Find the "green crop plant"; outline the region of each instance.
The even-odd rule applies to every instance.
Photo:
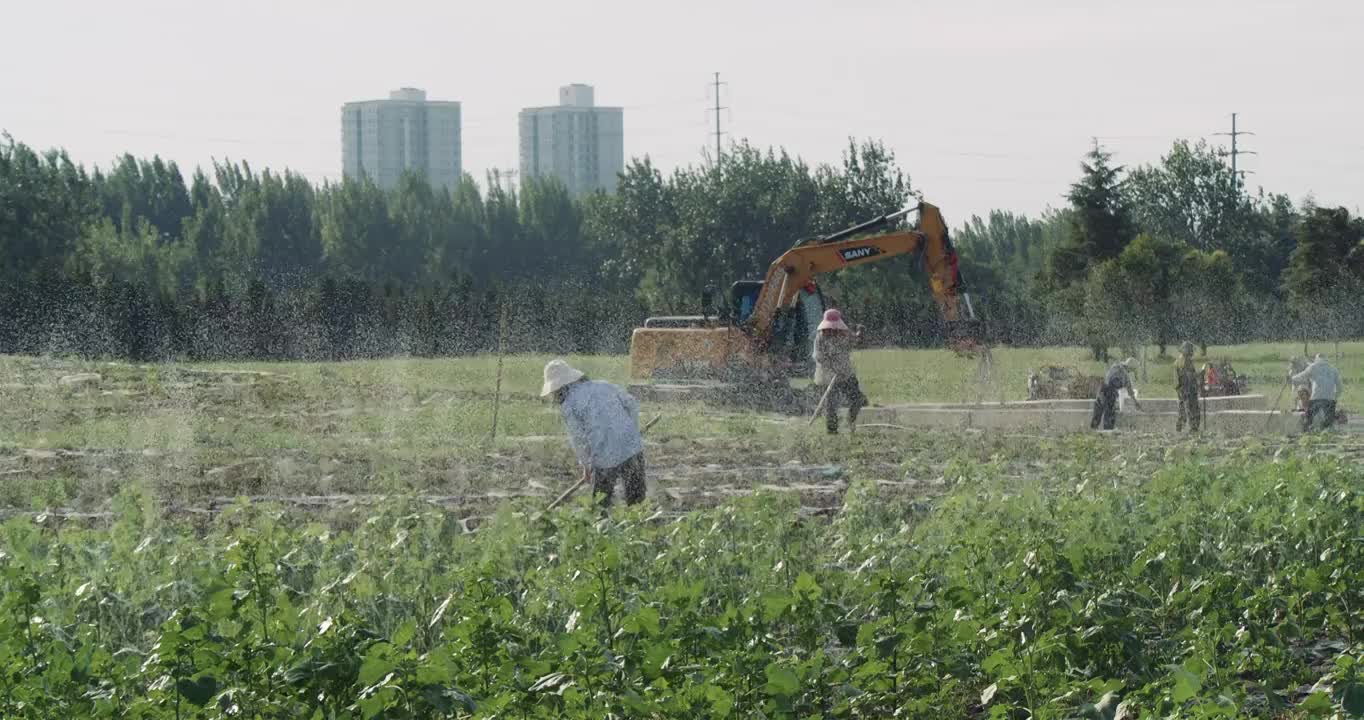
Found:
[[[921,717],[944,718],[1348,717],[1364,711],[1363,469],[1320,439],[1276,450],[1250,446],[1225,454],[1209,443],[1165,448],[1141,442],[1120,449],[1132,463],[1104,458],[1101,440],[1058,440],[1026,451],[994,443],[944,456],[948,486],[933,500],[888,493],[883,485],[853,475],[841,510],[830,519],[804,516],[794,493],[761,493],[680,515],[646,505],[599,514],[584,499],[538,518],[538,504],[509,502],[470,535],[453,516],[400,497],[323,522],[305,522],[266,505],[245,503],[196,525],[158,513],[135,487],[116,498],[112,521],[88,526],[29,516],[0,523],[0,716],[7,718],[565,718]]]

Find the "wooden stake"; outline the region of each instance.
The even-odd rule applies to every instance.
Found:
[[[499,335],[493,413],[492,420],[491,439],[495,440],[497,432],[498,420],[500,405],[500,391],[502,383],[503,367],[507,326],[507,315],[505,305],[501,305],[499,324]]]

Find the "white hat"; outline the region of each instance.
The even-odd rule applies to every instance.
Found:
[[[1138,363],[1134,357],[1129,357],[1122,362],[1123,366],[1129,369],[1137,367]]]
[[[555,359],[548,362],[544,369],[544,383],[542,387],[541,397],[547,397],[561,389],[581,379],[585,376],[582,372],[571,367],[563,359]]]

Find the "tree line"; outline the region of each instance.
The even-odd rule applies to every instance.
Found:
[[[464,177],[453,189],[434,188],[410,175],[388,192],[363,179],[315,185],[297,174],[255,170],[245,163],[225,161],[186,177],[172,162],[123,156],[106,169],[85,170],[60,150],[40,152],[5,136],[0,155],[0,353],[61,353],[140,359],[340,359],[398,354],[449,355],[489,351],[504,342],[511,351],[618,352],[627,347],[630,330],[652,313],[697,312],[702,291],[761,276],[767,265],[799,239],[840,229],[902,207],[918,193],[907,174],[880,142],[849,143],[839,164],[811,166],[784,151],[735,142],[720,166],[692,166],[664,173],[645,158],[630,162],[615,193],[574,198],[553,179],[527,178],[516,191]],[[1102,356],[1110,346],[1194,338],[1202,343],[1359,334],[1355,302],[1364,277],[1364,221],[1343,210],[1246,190],[1212,147],[1180,141],[1157,164],[1126,170],[1098,147],[1085,158],[1065,206],[1032,218],[1001,211],[969,219],[954,232],[965,278],[993,341],[1014,344],[1083,343]],[[825,291],[884,345],[931,345],[939,342],[937,318],[915,258],[904,257],[821,278]]]

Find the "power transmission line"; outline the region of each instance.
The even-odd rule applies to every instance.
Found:
[[[714,92],[714,108],[709,108],[715,112],[715,131],[714,131],[716,146],[716,166],[719,167],[722,157],[722,149],[721,140],[723,133],[721,129],[721,110],[729,109],[720,105],[720,86],[727,84],[720,81],[720,73],[715,71],[713,84]]]
[[[1238,113],[1231,113],[1232,125],[1231,133],[1214,133],[1215,135],[1224,136],[1230,136],[1231,140],[1231,149],[1229,153],[1222,153],[1225,155],[1230,155],[1233,178],[1239,183],[1245,174],[1253,171],[1238,171],[1237,166],[1237,161],[1238,155],[1259,154],[1254,151],[1242,150],[1238,148],[1238,137],[1241,135],[1254,135],[1255,133],[1247,131],[1238,131],[1237,126],[1237,119]]]

